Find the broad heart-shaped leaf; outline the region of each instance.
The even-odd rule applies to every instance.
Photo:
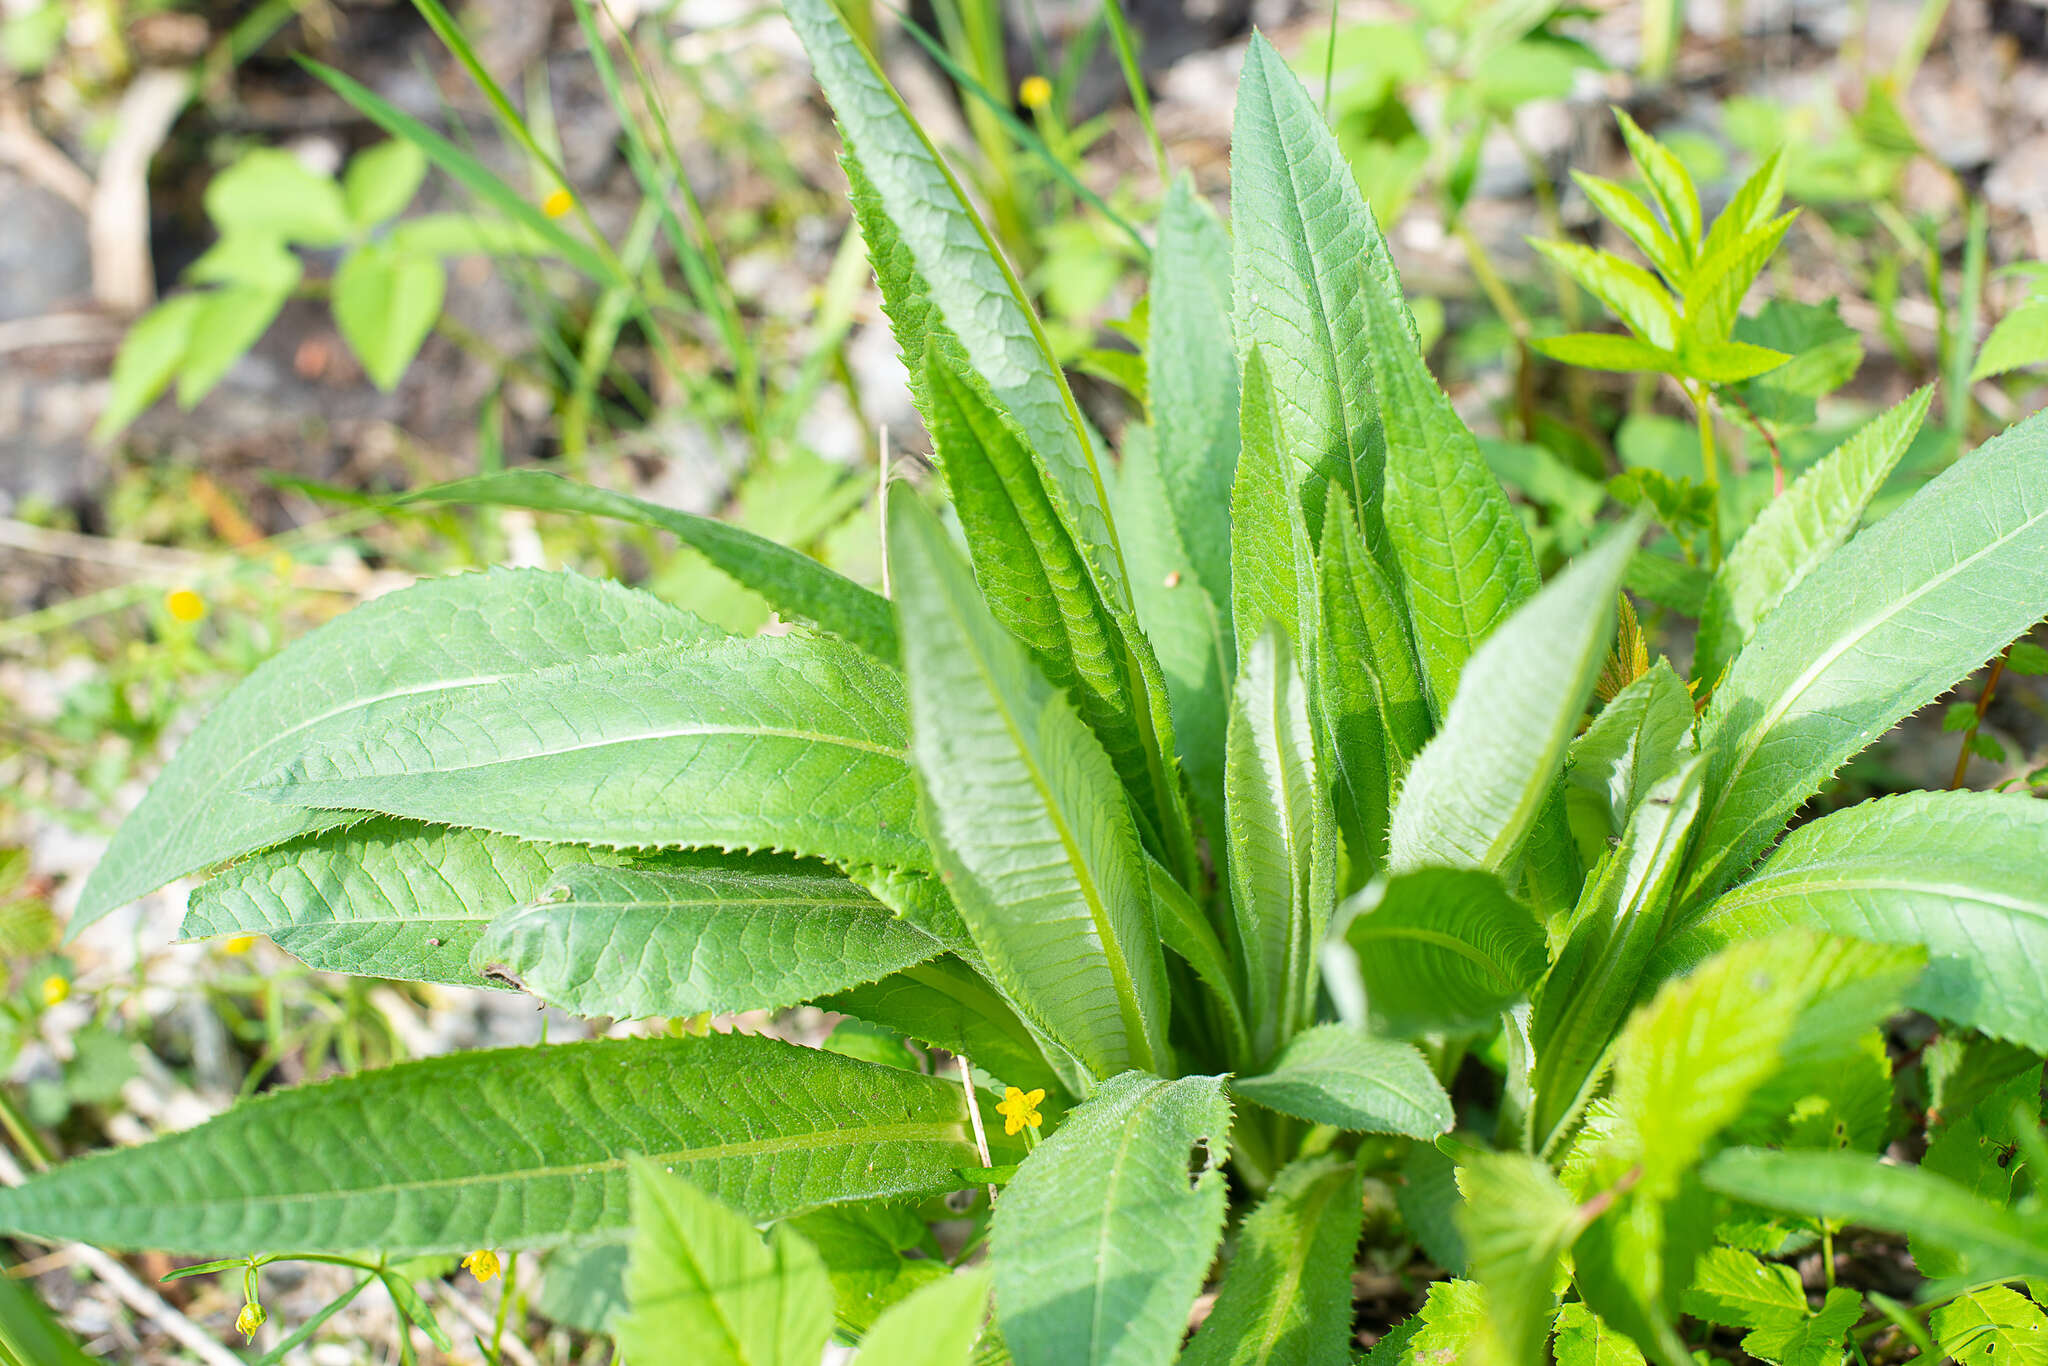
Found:
[[[560,872],[573,866],[626,864],[629,856],[585,846],[530,843],[484,832],[378,818],[298,839],[236,862],[193,893],[180,931],[186,939],[232,934],[262,934],[316,970],[473,986],[489,981],[470,966],[470,952],[490,921],[535,896]]]
[[[1347,1347],[1352,1315],[1350,1272],[1361,1230],[1363,1212],[1360,1176],[1354,1163],[1328,1154],[1297,1161],[1281,1171],[1266,1197],[1244,1222],[1235,1252],[1211,1313],[1180,1359],[1181,1366],[1348,1366],[1351,1356]]]
[[[1039,672],[1070,698],[1107,753],[1125,787],[1147,816],[1147,829],[1162,833],[1184,822],[1176,776],[1152,764],[1143,713],[1144,696],[1132,696],[1142,670],[1125,667],[1144,642],[1127,638],[1117,617],[1098,593],[1082,549],[1069,535],[1023,441],[972,380],[958,372],[935,349],[926,356],[926,383],[933,439],[983,597],[995,619],[1027,647]],[[1165,858],[1168,848],[1160,838],[1154,851]]]
[[[930,304],[993,397],[1010,414],[1045,467],[1098,570],[1112,572],[1119,568],[1104,479],[1093,444],[1040,324],[1013,273],[933,145],[829,0],[794,0],[786,7],[846,138],[928,294]]]
[[[1469,658],[1515,609],[1536,591],[1539,581],[1528,536],[1472,435],[1425,367],[1401,288],[1389,261],[1377,277],[1368,260],[1363,287],[1372,367],[1385,425],[1387,535],[1399,566],[1424,677],[1439,711],[1450,706]]]
[[[1269,627],[1253,642],[1233,696],[1226,754],[1225,787],[1228,863],[1237,945],[1243,966],[1255,1055],[1263,1060],[1310,1020],[1314,1007],[1317,955],[1335,898],[1334,825],[1326,787],[1319,771],[1306,687],[1282,633]]]
[[[1939,695],[2048,613],[2048,482],[2040,474],[2048,455],[2048,414],[2039,414],[2012,428],[1952,466],[1896,512],[1837,551],[1792,589],[1764,621],[1715,694],[1704,723],[1708,802],[1685,886],[1686,900],[1695,906],[1731,883],[1835,769],[1908,714]]]
[[[1224,1174],[1231,1114],[1223,1077],[1199,1076],[1167,1081],[1132,1072],[1107,1079],[1022,1165],[996,1205],[992,1231],[998,1324],[1018,1366],[1166,1366],[1178,1352],[1191,1307],[1221,1236],[1227,1197]]]
[[[631,1311],[617,1329],[619,1351],[649,1361],[686,1359],[700,1366],[816,1366],[832,1329],[832,1288],[816,1251],[787,1224],[776,1225],[765,1244],[751,1222],[646,1158],[634,1157],[630,1167],[633,1231],[628,1276]]]
[[[886,976],[936,956],[942,947],[836,872],[793,865],[764,869],[710,865],[696,868],[564,868],[530,902],[494,921],[473,953],[476,965],[508,972],[526,992],[578,1014],[631,1018],[780,1008]]]
[[[440,695],[468,694],[497,680],[572,661],[598,658],[708,637],[712,628],[644,593],[566,573],[498,570],[429,580],[364,605],[316,631],[260,667],[212,712],[176,755],[120,830],[85,887],[71,933],[175,877],[350,819],[337,814],[278,806],[246,791],[266,774],[297,754],[314,727],[331,735],[381,720]]]
[[[705,1038],[612,1040],[450,1055],[260,1096],[198,1127],[136,1147],[86,1156],[0,1194],[0,1228],[27,1236],[196,1255],[242,1255],[257,1247],[407,1253],[558,1245],[616,1233],[628,1224],[627,1154],[643,1154],[750,1216],[762,1220],[847,1201],[938,1193],[958,1186],[957,1168],[978,1164],[960,1087],[951,1082],[749,1035],[713,1035]]]
[[[1674,966],[1727,942],[1795,926],[1928,949],[1930,964],[1907,1001],[1919,1010],[2048,1052],[2048,995],[2041,984],[2048,969],[2048,805],[2026,796],[1967,792],[1922,792],[1869,801],[1796,829],[1756,872],[1680,924],[1664,955]]]
[[[1867,1154],[1844,1151],[1780,1151],[1756,1148],[1732,1148],[1715,1155],[1702,1167],[1701,1178],[1709,1188],[1728,1196],[1765,1207],[1901,1234],[1963,1254],[1989,1279],[2048,1276],[2048,1227],[2041,1219],[1975,1199],[1959,1184],[1921,1168],[1889,1165]]]
[[[1145,348],[1148,398],[1164,500],[1203,590],[1221,613],[1230,606],[1230,499],[1239,448],[1239,364],[1232,331],[1231,240],[1185,173],[1171,185],[1161,211],[1149,291],[1149,336],[1155,340]]]
[[[884,662],[895,663],[898,649],[893,618],[886,600],[803,553],[729,523],[665,507],[540,470],[518,469],[454,481],[411,493],[402,501],[503,506],[595,516],[656,528],[674,535],[735,581],[755,591],[784,615],[809,621],[850,641]]]
[[[913,746],[927,827],[955,902],[994,978],[1025,1016],[1102,1077],[1132,1066],[1166,1066],[1166,982],[1142,849],[1109,758],[1070,705],[1033,667],[1023,647],[994,621],[934,516],[906,492],[889,500],[889,551],[911,701]]]
[[[1497,629],[1472,656],[1440,730],[1415,761],[1392,812],[1389,867],[1398,873],[1433,864],[1505,871],[1545,805],[1612,638],[1618,587],[1643,525],[1639,516],[1582,556]]]
[[[401,255],[382,242],[369,242],[355,248],[343,260],[332,280],[331,304],[337,326],[375,384],[386,391],[393,389],[439,317],[445,285],[445,269],[433,258]]]
[[[1319,111],[1286,63],[1262,35],[1254,34],[1241,70],[1232,140],[1231,223],[1234,240],[1235,338],[1240,351],[1264,353],[1286,450],[1305,467],[1305,498],[1311,531],[1320,534],[1324,488],[1333,481],[1346,490],[1362,519],[1366,541],[1377,551],[1385,535],[1380,496],[1385,445],[1373,391],[1359,279],[1361,258],[1386,258],[1386,246],[1359,193],[1353,173]],[[1173,342],[1155,333],[1153,346]],[[1239,623],[1255,634],[1260,622]]]
[[[1455,1119],[1450,1099],[1421,1054],[1412,1045],[1374,1038],[1344,1025],[1328,1024],[1306,1030],[1292,1038],[1265,1074],[1232,1080],[1233,1096],[1287,1115],[1349,1131],[1394,1134],[1430,1141],[1450,1130]]]
[[[1175,746],[1191,792],[1190,802],[1204,829],[1212,834],[1223,829],[1221,800],[1227,690],[1235,659],[1227,598],[1220,607],[1196,572],[1192,557],[1174,523],[1151,430],[1135,423],[1126,428],[1114,502],[1116,519],[1130,573],[1137,621],[1156,654],[1170,703]]]
[[[1535,985],[1546,965],[1544,931],[1532,912],[1511,897],[1497,877],[1481,870],[1427,868],[1387,878],[1381,891],[1369,888],[1357,899],[1368,904],[1349,922],[1345,939],[1358,957],[1371,1010],[1381,1032],[1400,1037],[1484,1029]]]
[[[375,811],[540,840],[634,847],[714,846],[728,850],[771,849],[844,861],[928,868],[929,855],[917,828],[901,683],[893,671],[848,644],[828,637],[794,634],[780,637],[728,638],[569,665],[469,691],[459,705],[416,704],[295,756],[263,780],[264,795],[288,807]]]
[[[1026,1089],[1065,1089],[1059,1072],[1047,1061],[1027,1026],[984,979],[950,955],[910,967],[877,982],[856,986],[817,999],[817,1006],[902,1033],[918,1041],[968,1056],[973,1065],[999,1080]]]
[[[1969,1293],[1935,1310],[1928,1321],[1943,1354],[1963,1366],[2048,1366],[2048,1318],[2039,1305],[2007,1286],[1999,1285]]]
[[[977,1339],[981,1336],[992,1286],[993,1272],[985,1266],[946,1275],[922,1287],[883,1313],[863,1337],[855,1366],[969,1366]]]
[[[1922,424],[1933,394],[1930,385],[1872,421],[1796,480],[1757,517],[1714,574],[1700,619],[1691,676],[1712,686],[1773,607],[1856,531],[1865,511]]]

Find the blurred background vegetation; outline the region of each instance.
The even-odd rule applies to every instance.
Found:
[[[850,214],[835,132],[780,9],[757,0],[474,0],[452,13],[427,0],[0,0],[0,1051],[7,1134],[0,1179],[48,1157],[197,1122],[241,1093],[424,1053],[590,1032],[510,996],[314,975],[262,941],[174,945],[182,885],[62,943],[62,921],[87,869],[170,748],[237,677],[339,610],[424,575],[503,562],[621,575],[736,630],[773,629],[766,606],[656,531],[513,510],[395,506],[393,494],[456,475],[537,463],[661,503],[729,517],[872,583],[881,577],[873,494],[885,469],[919,476],[927,449]],[[1223,204],[1236,70],[1254,24],[1279,43],[1325,108],[1396,253],[1435,367],[1521,505],[1548,566],[1581,548],[1603,507],[1646,502],[1683,546],[1710,504],[1735,529],[1864,417],[1931,382],[1937,413],[1894,476],[1894,501],[1975,441],[2041,405],[2048,300],[2048,6],[2037,0],[1339,0],[918,0],[909,8],[844,0],[1035,294],[1091,418],[1110,439],[1144,406],[1145,287],[1151,226],[1172,175]],[[1672,378],[1580,370],[1545,357],[1545,338],[1610,327],[1601,303],[1529,238],[1632,250],[1573,171],[1639,185],[1608,107],[1628,110],[1690,173],[1711,216],[1776,151],[1794,220],[1733,335],[1794,357],[1781,371],[1698,397]],[[0,1361],[67,1361],[63,1331],[111,1361],[257,1360],[354,1284],[342,1267],[266,1268],[272,1322],[240,1358],[238,1276],[158,1282],[172,1264],[20,1247],[0,1288]],[[421,1361],[603,1362],[602,1303],[576,1264],[520,1271],[486,1287],[446,1266],[408,1267],[450,1331],[408,1338]],[[1828,800],[1957,781],[2040,788],[2048,728],[2033,652],[1992,696],[1974,684],[1856,764]],[[322,1365],[390,1359],[399,1305],[378,1288],[352,1300],[282,1357]],[[1647,571],[1630,582],[1649,626],[1688,607],[1696,579]],[[1361,1290],[1400,1318],[1428,1270],[1411,1260]],[[1701,494],[1700,421],[1721,454],[1721,488]],[[31,1279],[62,1330],[18,1292]],[[823,1038],[818,1019],[776,1025]]]

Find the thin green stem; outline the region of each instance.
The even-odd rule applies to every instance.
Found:
[[[1128,24],[1120,0],[1103,0],[1104,11],[1115,50],[1135,109],[1153,152],[1162,186],[1171,180],[1170,167],[1162,139],[1158,131],[1138,57],[1136,39]]]
[[[1720,507],[1720,474],[1711,401],[1707,387],[1701,384],[1689,386],[1687,391],[1694,404],[1698,423],[1703,483],[1713,492],[1708,512],[1709,569],[1718,569],[1722,559],[1722,541]]]
[[[28,1163],[37,1171],[47,1170],[52,1165],[52,1154],[15,1104],[12,1095],[5,1086],[0,1086],[0,1126],[4,1126],[11,1139]]]

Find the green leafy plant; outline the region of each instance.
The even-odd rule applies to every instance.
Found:
[[[580,1267],[629,1238],[624,1316],[606,1318],[637,1360],[811,1362],[833,1323],[886,1362],[1346,1362],[1365,1183],[1400,1184],[1401,1232],[1450,1273],[1373,1362],[1693,1361],[1686,1334],[1725,1327],[1766,1361],[1818,1363],[1891,1331],[1987,1356],[2039,1312],[1987,1289],[2048,1274],[2038,1170],[2040,1053],[2048,1048],[2048,807],[2012,794],[1915,793],[1847,807],[1783,832],[1842,764],[2048,615],[2048,419],[2035,418],[1977,449],[1859,534],[1878,477],[1926,412],[1916,395],[1800,478],[1712,572],[1713,671],[1690,687],[1616,602],[1647,519],[1609,525],[1550,583],[1479,445],[1428,372],[1389,250],[1314,102],[1263,38],[1249,47],[1238,96],[1230,234],[1183,180],[1167,198],[1153,259],[1144,421],[1123,432],[1118,460],[1082,415],[1020,286],[944,162],[828,0],[788,8],[844,129],[854,203],[959,534],[908,484],[886,492],[887,597],[753,533],[527,470],[431,489],[426,498],[591,514],[664,528],[796,623],[785,635],[736,637],[646,593],[565,573],[502,571],[432,580],[354,610],[256,671],[179,751],[83,891],[76,927],[172,879],[212,869],[188,909],[187,934],[263,933],[316,968],[524,991],[589,1016],[687,1017],[813,1003],[849,1018],[828,1048],[700,1031],[438,1057],[257,1098],[194,1130],[70,1163],[0,1195],[0,1226],[22,1235],[238,1257],[544,1248]],[[1900,1084],[1881,1026],[1910,1005],[1950,1030],[1918,1067],[1939,1118],[1920,1166],[1886,1164]],[[1914,1308],[1836,1284],[1835,1239],[1853,1227],[1907,1240],[1935,1292]],[[1656,347],[1691,383],[1738,383],[1746,350],[1698,320]],[[1721,260],[1671,182],[1673,226],[1646,238],[1694,263]],[[1745,262],[1773,241],[1767,175],[1730,230]],[[931,1225],[964,1214],[986,1270],[950,1267]],[[1828,1293],[1811,1305],[1785,1262],[1818,1244]],[[1218,1275],[1213,1312],[1189,1339],[1190,1308]]]

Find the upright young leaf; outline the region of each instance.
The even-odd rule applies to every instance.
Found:
[[[1693,261],[1701,241],[1702,217],[1697,193],[1689,176],[1675,155],[1649,135],[1625,112],[1617,108],[1614,112],[1630,154],[1641,171],[1686,261]]]
[[[1041,674],[1068,695],[1104,747],[1123,782],[1157,830],[1175,817],[1165,773],[1157,791],[1130,677],[1123,666],[1127,643],[1089,575],[1083,549],[1067,534],[1025,444],[974,383],[933,352],[926,356],[926,382],[933,438],[983,596],[996,620],[1027,647]]]
[[[1356,1164],[1329,1154],[1297,1161],[1281,1171],[1263,1202],[1246,1219],[1227,1273],[1209,1317],[1179,1359],[1183,1366],[1348,1366],[1352,1303],[1350,1272],[1362,1226],[1363,1202]]]
[[[631,1199],[634,1227],[628,1275],[631,1311],[617,1329],[619,1351],[650,1361],[683,1357],[703,1366],[816,1366],[832,1329],[830,1282],[815,1250],[787,1224],[776,1225],[765,1244],[751,1222],[644,1157],[631,1158]]]
[[[1614,181],[1573,170],[1572,178],[1599,213],[1624,232],[1653,264],[1674,290],[1682,289],[1687,275],[1686,261],[1676,242],[1658,221],[1648,206],[1632,191]]]
[[[1320,534],[1324,488],[1333,481],[1346,490],[1363,522],[1367,543],[1377,548],[1384,538],[1380,494],[1385,445],[1374,395],[1358,271],[1361,258],[1386,258],[1386,246],[1360,195],[1352,171],[1313,101],[1269,42],[1254,34],[1240,75],[1232,143],[1232,228],[1234,236],[1236,341],[1241,351],[1264,353],[1287,451],[1306,468],[1301,481],[1311,530]]]
[[[2048,487],[2037,473],[2048,452],[2048,413],[2018,424],[1945,471],[1900,509],[1832,555],[1789,592],[1764,621],[1716,693],[1704,723],[1708,800],[1685,887],[1686,900],[1696,906],[1731,883],[1835,769],[1902,718],[1951,686],[2048,613]]]
[[[1097,465],[1094,447],[1041,326],[1013,273],[932,144],[870,55],[848,29],[830,0],[793,0],[787,9],[847,139],[929,292],[930,303],[994,397],[1017,423],[1060,493],[1077,532],[1102,571],[1119,569],[1104,477]]]
[[[1326,520],[1318,572],[1324,600],[1324,648],[1327,667],[1347,676],[1342,683],[1325,683],[1326,706],[1335,709],[1340,750],[1346,743],[1342,717],[1360,685],[1369,689],[1384,728],[1387,776],[1390,784],[1399,778],[1430,736],[1431,717],[1399,593],[1364,545],[1348,500],[1335,504]]]
[[[1369,903],[1349,923],[1345,939],[1358,956],[1371,1010],[1381,1032],[1397,1037],[1485,1029],[1535,985],[1546,965],[1543,929],[1531,911],[1512,898],[1496,876],[1479,870],[1427,868],[1388,878],[1375,903],[1371,887],[1360,897]]]
[[[266,774],[298,753],[309,730],[367,725],[438,696],[471,692],[498,679],[577,660],[593,659],[708,637],[711,628],[649,595],[567,573],[497,570],[430,580],[366,604],[296,643],[258,669],[213,712],[179,751],[117,835],[85,886],[71,933],[175,877],[351,819],[334,814],[279,806],[246,791]]]
[[[2048,961],[2048,805],[2026,796],[1968,792],[1920,792],[1865,802],[1796,829],[1756,872],[1679,924],[1665,953],[1674,964],[1701,955],[1715,946],[1789,927],[1808,927],[1890,943],[1922,945],[1929,954],[1928,968],[1907,1000],[1918,1009],[2048,1052],[2048,1001],[2041,988],[2043,963]]]
[[[1137,621],[1156,655],[1169,699],[1176,750],[1191,789],[1190,804],[1211,836],[1222,829],[1221,789],[1228,686],[1236,663],[1226,594],[1220,606],[1202,578],[1174,521],[1152,431],[1135,424],[1125,430],[1122,462],[1114,494],[1116,518],[1131,578]]]
[[[1492,1361],[1504,1366],[1540,1360],[1555,1315],[1561,1259],[1591,1217],[1560,1185],[1541,1161],[1520,1153],[1481,1153],[1459,1167],[1458,1180],[1464,1200],[1458,1220],[1468,1250],[1470,1275],[1484,1288],[1488,1314],[1487,1331]]]
[[[0,1195],[0,1229],[38,1238],[198,1255],[242,1255],[255,1246],[345,1252],[373,1246],[391,1255],[563,1244],[625,1229],[628,1154],[643,1154],[750,1216],[769,1218],[846,1201],[939,1193],[958,1186],[957,1168],[979,1163],[958,1084],[750,1035],[714,1035],[698,1039],[629,1039],[448,1055],[258,1097],[205,1124],[135,1147],[81,1157]]]
[[[1293,1037],[1265,1073],[1233,1080],[1232,1095],[1283,1114],[1349,1131],[1397,1134],[1430,1141],[1450,1130],[1455,1118],[1452,1103],[1421,1054],[1412,1045],[1374,1038],[1348,1026],[1333,1024],[1312,1027]]]
[[[1923,422],[1934,391],[1930,385],[1872,421],[1800,477],[1758,516],[1714,574],[1701,616],[1691,676],[1711,687],[1776,604],[1855,532],[1871,499],[1876,495]]]
[[[674,535],[738,583],[757,592],[785,616],[810,621],[891,664],[898,656],[894,625],[886,600],[805,554],[729,523],[666,507],[536,469],[514,469],[436,485],[408,495],[403,502],[505,506],[597,516],[660,529]]]
[[[509,973],[522,988],[545,1002],[588,1016],[628,1018],[779,1009],[880,978],[938,956],[940,944],[904,922],[844,877],[820,868],[758,860],[767,866],[723,866],[707,861],[699,867],[570,867],[558,873],[526,904],[494,920],[473,951],[475,965]]]
[[[187,939],[233,934],[261,934],[317,970],[472,986],[488,982],[471,964],[470,952],[491,920],[537,895],[550,880],[571,866],[626,864],[630,856],[586,846],[529,843],[494,834],[380,818],[298,839],[235,863],[193,893],[180,932]]]
[[[317,734],[328,742],[302,751],[260,781],[263,794],[287,808],[368,811],[484,829],[528,839],[620,846],[712,846],[730,850],[769,849],[844,861],[928,868],[930,855],[917,828],[902,685],[894,671],[842,641],[793,633],[782,637],[733,638],[593,660],[469,690],[458,707],[430,700],[338,733],[324,726]]]
[[[1439,712],[1450,706],[1469,658],[1540,583],[1527,534],[1472,435],[1426,368],[1392,263],[1364,262],[1365,330],[1372,343],[1368,352],[1385,428],[1385,508],[1387,535],[1399,566],[1424,676]]]
[[[1667,660],[1659,659],[1649,670],[1613,697],[1568,749],[1565,795],[1571,826],[1584,848],[1597,857],[1609,840],[1626,832],[1631,816],[1652,788],[1674,771],[1688,750],[1694,715],[1690,694]]]
[[[1149,290],[1149,335],[1156,340],[1145,348],[1148,398],[1165,501],[1201,585],[1221,614],[1231,605],[1229,504],[1239,450],[1239,364],[1232,331],[1230,285],[1231,240],[1185,173],[1174,181],[1162,206]]]
[[[1580,558],[1494,632],[1472,657],[1440,731],[1415,761],[1392,813],[1389,867],[1398,873],[1433,864],[1505,871],[1544,806],[1612,639],[1618,586],[1643,525],[1638,518],[1609,535],[1605,543]]]
[[[1268,1059],[1281,1042],[1306,1025],[1314,1008],[1316,956],[1335,899],[1334,828],[1325,785],[1319,772],[1305,684],[1296,668],[1284,634],[1269,628],[1253,642],[1233,698],[1226,757],[1225,792],[1229,873],[1256,1055]]]
[[[998,1201],[992,1227],[998,1322],[1017,1366],[1167,1366],[1179,1350],[1188,1315],[1222,1233],[1226,1199],[1224,1174],[1231,1117],[1223,1077],[1186,1077],[1167,1082],[1131,1071],[1108,1079],[1023,1164]]]
[[[1033,667],[1023,647],[996,623],[932,514],[911,496],[890,499],[889,548],[911,695],[913,745],[928,828],[957,905],[996,980],[1024,1014],[1103,1077],[1131,1067],[1165,1067],[1166,986],[1142,850],[1107,756],[1068,703]]]

